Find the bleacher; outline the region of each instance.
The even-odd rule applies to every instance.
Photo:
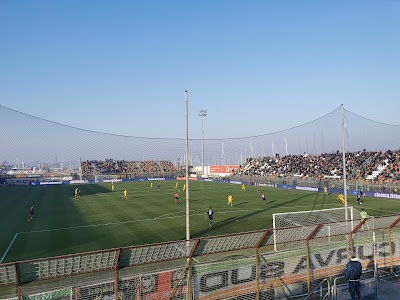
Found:
[[[318,155],[289,155],[278,157],[267,157],[247,158],[245,163],[236,171],[236,175],[273,178],[280,177],[313,178],[318,180],[335,177],[339,178],[343,176],[342,153],[326,153]],[[355,180],[384,183],[385,182],[397,183],[400,178],[400,150],[388,150],[384,152],[364,151],[346,153],[346,164],[348,180],[351,181]]]
[[[82,161],[81,164],[82,176],[109,175],[115,175],[146,176],[161,176],[173,174],[177,174],[177,169],[171,161],[131,161],[121,160],[108,159],[104,160],[92,160]]]

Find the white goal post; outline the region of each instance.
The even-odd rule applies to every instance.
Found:
[[[275,213],[273,215],[273,228],[280,228],[298,226],[319,224],[345,221],[345,207],[338,207],[340,208],[325,209],[293,212]],[[354,217],[359,217],[360,215],[359,211],[358,211],[351,206],[348,206],[348,215],[350,220],[354,220]]]
[[[340,208],[325,209],[293,212],[275,213],[273,215],[274,242],[275,250],[277,249],[277,244],[287,239],[295,240],[299,230],[290,229],[290,227],[308,226],[317,224],[336,223],[346,221],[345,214],[345,207],[338,207]],[[349,220],[353,220],[360,217],[360,212],[350,206],[347,207]],[[283,230],[284,228],[288,228],[287,230]]]
[[[117,175],[95,175],[95,182],[113,182],[118,181],[116,180],[120,177]]]

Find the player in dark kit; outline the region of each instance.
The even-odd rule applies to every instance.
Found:
[[[267,200],[265,194],[261,194],[263,195],[261,197],[264,202],[268,201]]]
[[[27,219],[28,221],[33,220],[34,216],[34,205],[32,205],[29,211],[29,218]]]
[[[363,204],[363,200],[362,197],[363,199],[363,194],[361,190],[357,193],[357,200],[356,200],[358,204]]]
[[[208,211],[207,212],[209,220],[209,226],[212,226],[213,217],[213,213],[214,213],[211,207],[210,207]]]
[[[80,200],[80,192],[79,188],[76,188],[75,191],[75,200]]]
[[[178,202],[179,197],[179,193],[177,191],[174,196],[175,198],[176,199],[174,200],[176,205]]]

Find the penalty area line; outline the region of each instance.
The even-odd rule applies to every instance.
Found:
[[[158,220],[161,219],[167,219],[178,218],[183,216],[185,215],[179,215],[167,216],[171,214],[167,214],[162,216],[158,216],[153,218],[134,220],[121,222],[114,222],[97,224],[85,225],[69,227],[58,228],[48,229],[29,231],[21,232],[18,234],[26,233],[24,234],[33,233],[38,233],[49,232],[65,230],[80,229],[84,228],[99,227],[103,226],[120,225],[135,223],[145,222]]]
[[[14,237],[8,247],[3,255],[0,260],[0,264],[1,264],[8,253],[9,251],[12,246],[12,245],[19,234],[20,233],[16,233]]]

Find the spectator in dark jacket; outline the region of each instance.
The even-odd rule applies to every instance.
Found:
[[[350,257],[350,261],[346,264],[345,273],[345,278],[348,280],[349,284],[349,291],[351,295],[351,299],[353,300],[357,299],[361,300],[360,283],[360,279],[362,272],[362,266],[358,259],[358,257],[357,259],[353,253]]]

